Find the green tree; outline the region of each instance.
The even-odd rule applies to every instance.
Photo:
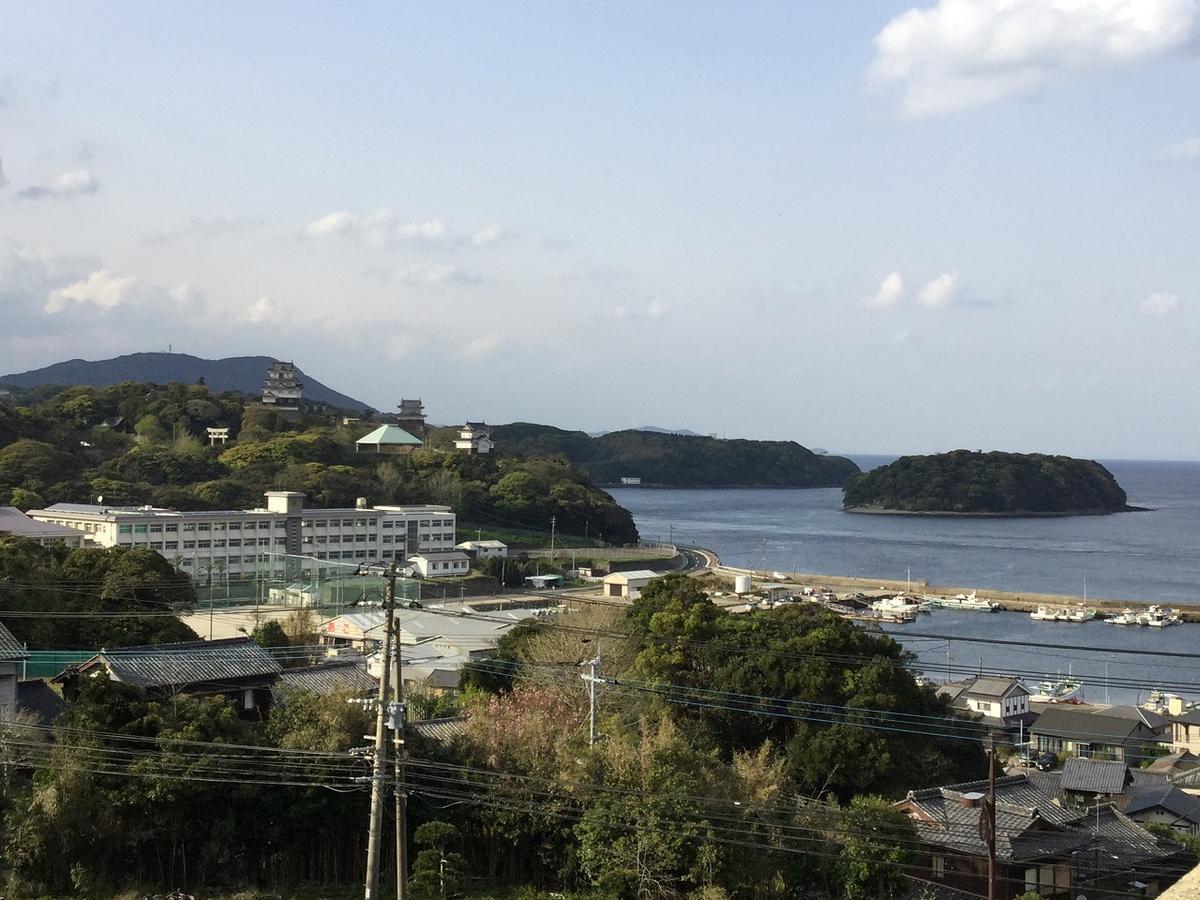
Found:
[[[290,641],[281,624],[276,619],[270,619],[256,626],[249,636],[263,648],[278,648],[290,646]]]
[[[435,820],[421,825],[414,833],[414,842],[422,848],[414,861],[409,884],[415,896],[444,900],[456,893],[463,883],[465,872],[465,862],[461,854],[449,851],[448,847],[458,838],[458,830],[452,824]]]
[[[846,900],[876,900],[906,896],[909,886],[903,872],[904,866],[912,862],[917,836],[911,821],[888,801],[878,797],[858,796],[839,818],[834,840],[841,845],[840,863]]]

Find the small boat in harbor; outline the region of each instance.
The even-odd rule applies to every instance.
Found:
[[[1108,624],[1127,626],[1135,626],[1139,625],[1138,616],[1132,609],[1126,608],[1119,614],[1105,618],[1103,621]]]
[[[1067,612],[1065,609],[1043,605],[1039,605],[1036,611],[1030,612],[1030,618],[1036,621],[1047,621],[1052,622],[1063,621],[1067,621]]]
[[[1083,698],[1083,685],[1080,680],[1067,676],[1054,681],[1044,681],[1039,683],[1037,692],[1031,695],[1030,700],[1034,702],[1063,703],[1068,702],[1080,702]]]
[[[1165,608],[1152,604],[1146,611],[1138,616],[1138,624],[1151,627],[1163,627],[1180,624],[1181,620],[1171,608]]]
[[[974,590],[969,594],[959,594],[952,598],[927,596],[923,598],[937,607],[954,610],[993,612],[999,610],[999,604],[995,601],[978,598]]]
[[[899,594],[892,597],[883,597],[871,603],[870,608],[878,613],[889,614],[913,614],[930,611],[932,605],[925,601],[921,601]]]
[[[1081,607],[1077,608],[1070,608],[1065,611],[1065,621],[1075,623],[1081,623],[1093,620],[1097,614],[1097,610],[1089,607]]]

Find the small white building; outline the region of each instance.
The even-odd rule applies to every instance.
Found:
[[[456,450],[468,453],[488,454],[494,449],[495,444],[490,437],[490,432],[487,425],[481,422],[466,422],[459,430],[455,445]]]
[[[508,554],[508,548],[506,544],[497,540],[475,540],[458,543],[455,548],[474,555],[476,559],[507,558]]]
[[[455,551],[428,552],[410,556],[407,561],[417,572],[422,578],[433,578],[463,576],[469,573],[470,567],[470,559],[467,554],[455,549]]]
[[[620,484],[623,486],[640,486],[642,483],[642,478],[639,476],[620,476]]]
[[[643,589],[653,580],[660,577],[659,573],[647,570],[635,570],[626,572],[617,572],[610,574],[603,579],[604,591],[605,596],[632,599],[639,597]]]

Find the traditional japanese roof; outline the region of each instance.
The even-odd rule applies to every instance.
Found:
[[[35,679],[19,682],[17,686],[17,706],[19,710],[35,715],[41,724],[46,725],[52,724],[66,704],[59,694],[55,692],[45,680]]]
[[[1155,759],[1144,771],[1171,774],[1186,772],[1200,767],[1200,758],[1186,749]]]
[[[103,667],[115,681],[146,689],[188,686],[213,682],[218,683],[258,678],[276,679],[282,666],[268,651],[248,637],[130,647],[103,651],[87,661],[70,667],[53,680],[60,681],[76,673],[85,673],[97,667]]]
[[[1045,709],[1031,728],[1032,733],[1053,736],[1088,743],[1122,743],[1133,739],[1142,740],[1163,723],[1163,719],[1147,711],[1140,711],[1146,715],[1133,712],[1136,707],[1114,707],[1105,710],[1093,711],[1074,708],[1064,704],[1052,704]]]
[[[424,442],[398,426],[387,424],[379,427],[355,442],[360,445],[398,445],[419,446]]]
[[[419,720],[406,724],[406,730],[428,741],[436,743],[449,743],[464,733],[467,721],[466,716]]]
[[[1107,871],[1168,859],[1181,849],[1169,840],[1159,839],[1110,805],[1097,810],[1064,810],[1024,775],[996,779],[996,850],[998,858],[1014,863],[1064,857],[1077,850],[1095,851],[1087,855],[1103,861]],[[975,782],[910,792],[898,805],[908,812],[923,842],[975,856],[986,856],[987,849],[979,830],[987,781]]]
[[[355,696],[364,696],[378,692],[378,681],[366,671],[365,659],[329,660],[317,665],[283,670],[280,674],[277,689],[278,694],[288,690],[305,691],[321,695],[343,693]]]
[[[29,658],[29,654],[24,646],[4,625],[0,623],[0,661],[17,661]]]
[[[1126,815],[1131,816],[1150,809],[1160,808],[1184,820],[1189,824],[1200,824],[1200,798],[1186,793],[1174,785],[1167,784],[1133,788],[1123,810]]]
[[[1127,764],[1122,761],[1109,761],[1072,757],[1067,760],[1063,768],[1061,787],[1064,791],[1071,791],[1113,795],[1122,793],[1127,784],[1133,782]]]

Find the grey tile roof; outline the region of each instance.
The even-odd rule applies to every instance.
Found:
[[[113,679],[131,685],[144,688],[182,687],[212,682],[217,684],[256,678],[275,679],[281,670],[279,662],[265,649],[248,637],[142,646],[102,651],[90,660],[68,669],[55,680],[62,679],[74,670],[82,672],[98,666],[106,668]]]
[[[17,686],[17,706],[19,710],[36,715],[41,724],[46,725],[52,724],[66,704],[44,679],[20,681]]]
[[[466,716],[419,720],[408,723],[406,730],[432,743],[448,744],[458,737],[465,733],[467,718]]]
[[[280,693],[287,690],[305,691],[321,695],[345,693],[355,696],[366,696],[378,692],[378,681],[368,673],[364,660],[341,660],[324,662],[319,665],[282,670],[275,692]]]
[[[1133,816],[1141,812],[1156,808],[1160,808],[1193,824],[1200,824],[1200,798],[1188,794],[1173,785],[1149,785],[1145,787],[1134,787],[1123,810],[1127,816]]]
[[[1127,783],[1132,781],[1127,765],[1121,761],[1107,761],[1073,757],[1068,759],[1064,765],[1061,786],[1064,791],[1072,791],[1114,795],[1122,793]]]
[[[1046,735],[1089,743],[1110,743],[1119,744],[1133,739],[1140,740],[1150,738],[1150,729],[1143,717],[1119,714],[1118,707],[1102,711],[1092,711],[1074,708],[1065,704],[1056,704],[1046,708],[1032,727],[1030,732],[1035,735]]]
[[[1173,842],[1158,838],[1109,805],[1097,810],[1065,811],[1024,775],[1003,777],[996,780],[996,846],[998,858],[1014,863],[1063,857],[1078,850],[1096,858],[1101,868],[1126,867],[1167,859],[1180,850]],[[979,823],[984,807],[963,805],[964,793],[983,794],[988,789],[986,780],[913,792],[902,803],[914,806],[918,814],[911,817],[922,842],[975,856],[986,856],[986,847],[979,835]]]
[[[1186,750],[1182,750],[1156,759],[1143,771],[1173,774],[1188,771],[1200,767],[1200,758]]]
[[[29,655],[23,644],[0,622],[0,661],[12,661],[28,659]]]

